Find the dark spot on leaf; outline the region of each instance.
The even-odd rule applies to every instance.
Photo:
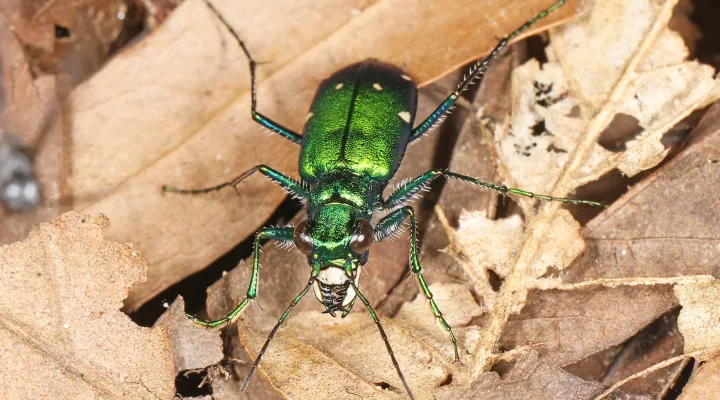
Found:
[[[71,35],[70,31],[67,27],[57,24],[55,26],[55,37],[59,39],[62,38],[69,38]]]

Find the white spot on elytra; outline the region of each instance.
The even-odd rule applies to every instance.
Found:
[[[401,111],[403,112],[399,112],[398,114],[401,119],[407,123],[410,123],[411,116],[409,112],[407,111]]]
[[[305,120],[306,123],[314,114],[311,112],[309,112],[306,117]]]
[[[340,83],[335,86],[335,90],[338,90],[342,88],[344,84],[342,83]]]
[[[402,74],[401,77],[406,80],[409,81],[413,80],[411,78],[411,77],[405,74]]]
[[[383,90],[382,86],[378,83],[374,83],[373,86],[374,89],[380,91],[382,91]]]
[[[167,302],[163,302],[162,304],[163,308],[169,309],[167,308],[169,308],[169,304]]]

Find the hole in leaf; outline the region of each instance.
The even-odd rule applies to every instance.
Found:
[[[182,398],[199,397],[211,395],[213,394],[212,386],[207,382],[203,382],[207,375],[207,369],[197,371],[195,370],[188,370],[182,371],[177,375],[175,380],[176,392],[176,397]]]
[[[496,364],[492,366],[491,371],[497,373],[501,379],[505,379],[510,372],[511,372],[515,365],[515,361],[504,361],[500,360]]]
[[[544,119],[536,124],[532,127],[532,136],[540,136],[546,133],[546,125]]]
[[[499,292],[504,282],[504,279],[499,276],[495,271],[491,269],[486,269],[489,283],[491,287],[494,292]]]
[[[598,143],[606,149],[610,151],[616,152],[625,151],[627,142],[636,138],[643,130],[638,121],[635,117],[621,113],[617,113],[606,129],[601,133]]]
[[[373,383],[375,386],[383,390],[393,390],[394,388],[393,386],[386,382],[377,382]]]
[[[550,144],[547,148],[546,150],[549,152],[554,153],[567,153],[567,151],[563,149],[561,149],[557,147],[553,144]]]
[[[69,28],[66,27],[58,24],[55,24],[55,37],[59,39],[62,38],[69,38],[71,34]]]

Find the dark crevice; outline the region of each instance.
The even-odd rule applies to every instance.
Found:
[[[213,394],[212,385],[204,381],[207,376],[207,369],[203,369],[201,370],[182,371],[175,377],[176,397],[183,398],[210,396]]]
[[[696,361],[693,359],[689,359],[687,365],[683,369],[678,378],[673,386],[668,392],[664,398],[664,400],[675,400],[679,398],[682,393],[682,391],[689,381],[694,371],[696,366]]]
[[[151,327],[165,310],[164,303],[171,303],[178,295],[182,296],[185,302],[187,312],[196,314],[203,315],[207,298],[207,288],[222,278],[223,274],[235,268],[239,262],[251,256],[253,247],[254,235],[251,235],[215,261],[206,268],[185,278],[148,301],[137,311],[129,314],[130,318],[140,326]],[[262,226],[282,225],[288,222],[301,209],[302,205],[299,201],[288,196]]]

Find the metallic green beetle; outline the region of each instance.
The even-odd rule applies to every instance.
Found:
[[[413,395],[401,371],[379,319],[359,287],[359,267],[367,261],[371,245],[386,238],[399,229],[406,219],[410,220],[410,267],[431,307],[432,313],[449,335],[454,347],[455,360],[459,361],[457,342],[452,330],[443,317],[423,276],[419,256],[416,221],[413,208],[405,203],[434,179],[443,176],[457,179],[508,195],[513,194],[547,200],[594,205],[600,203],[540,195],[483,181],[444,170],[431,170],[399,187],[386,199],[381,195],[398,168],[408,145],[422,136],[440,122],[464,90],[475,81],[481,81],[490,62],[513,38],[536,22],[564,4],[565,0],[558,1],[500,41],[487,58],[476,63],[468,75],[441,105],[417,127],[413,128],[417,101],[417,87],[410,77],[397,67],[371,59],[351,65],[335,73],[321,83],[310,108],[302,135],[297,134],[259,113],[256,109],[255,62],[239,37],[218,11],[206,0],[210,9],[232,34],[249,60],[252,86],[251,116],[256,122],[301,146],[299,169],[301,180],[297,181],[265,165],[258,165],[230,181],[207,189],[187,190],[164,186],[165,191],[185,193],[205,193],[236,185],[255,172],[260,172],[292,194],[305,200],[307,218],[295,227],[263,228],[255,236],[253,266],[250,285],[245,299],[223,318],[207,322],[189,314],[194,322],[204,326],[213,327],[234,321],[249,302],[257,296],[260,244],[263,239],[273,239],[290,243],[306,255],[312,270],[308,283],[281,316],[265,342],[243,384],[244,390],[277,331],[292,309],[312,287],[318,299],[332,317],[341,312],[343,318],[348,314],[357,298],[365,305],[379,330],[397,372],[409,396]],[[389,213],[373,226],[371,222],[374,212],[385,211]]]

